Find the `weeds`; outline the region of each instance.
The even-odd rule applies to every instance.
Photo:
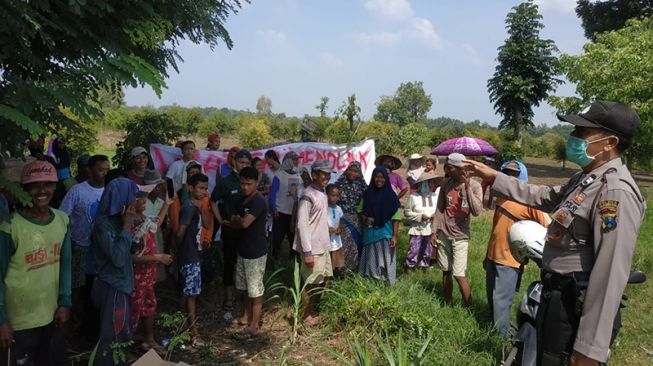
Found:
[[[171,333],[168,345],[164,348],[166,348],[165,360],[170,360],[173,351],[177,348],[191,340],[190,326],[186,326],[187,322],[187,316],[178,311],[172,314],[162,313],[160,318],[157,323]]]

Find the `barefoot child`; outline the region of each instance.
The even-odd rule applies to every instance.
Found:
[[[329,184],[326,189],[328,201],[328,214],[329,230],[331,246],[330,252],[334,278],[343,278],[345,270],[344,265],[344,255],[342,249],[342,243],[341,234],[343,222],[341,221],[344,214],[340,206],[336,205],[340,198],[340,188],[333,184]]]
[[[152,218],[145,216],[145,210],[149,196],[161,189],[155,184],[148,186],[142,186],[140,191],[136,194],[138,204],[136,206],[137,222],[130,231],[133,235],[132,242],[136,244],[136,252],[131,256],[134,264],[134,291],[130,300],[132,320],[132,330],[136,330],[139,323],[142,319],[144,336],[140,347],[144,350],[154,349],[158,354],[165,354],[165,349],[157,343],[154,337],[154,315],[156,311],[157,303],[154,288],[157,278],[157,265],[162,264],[167,266],[173,261],[170,255],[157,252],[156,234],[167,213],[169,207],[173,200],[167,196],[158,217]]]
[[[231,216],[230,225],[231,227],[242,231],[242,240],[237,247],[237,257],[235,286],[237,290],[246,291],[243,297],[244,310],[242,315],[236,322],[241,325],[247,325],[243,332],[235,336],[240,339],[252,338],[258,335],[262,308],[264,289],[263,279],[265,272],[267,257],[267,242],[265,229],[267,214],[267,206],[265,198],[257,191],[259,172],[255,167],[245,167],[240,173],[240,185],[243,196],[242,208],[240,212]]]
[[[200,347],[206,345],[199,334],[197,323],[197,312],[196,301],[201,292],[201,280],[200,253],[202,249],[198,234],[202,227],[207,228],[211,217],[201,210],[202,202],[208,194],[208,177],[200,173],[189,178],[187,182],[187,188],[189,192],[189,199],[184,202],[181,209],[179,225],[175,235],[178,243],[177,258],[180,272],[179,276],[184,310],[188,315],[192,337],[192,347]]]

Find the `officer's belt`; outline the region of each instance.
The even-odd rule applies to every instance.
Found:
[[[561,274],[549,271],[543,270],[541,272],[541,280],[544,286],[544,290],[560,290],[570,279],[574,279],[578,290],[587,288],[589,282],[590,276],[590,272],[573,272],[565,274]]]

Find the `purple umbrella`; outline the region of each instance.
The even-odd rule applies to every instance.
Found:
[[[448,155],[452,153],[460,153],[467,156],[472,156],[493,155],[498,153],[497,149],[484,140],[480,139],[465,136],[449,139],[441,143],[431,151],[431,154],[436,155]]]

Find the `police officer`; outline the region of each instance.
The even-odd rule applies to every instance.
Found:
[[[630,271],[635,244],[645,209],[645,202],[631,174],[619,156],[627,149],[640,121],[639,116],[628,106],[618,102],[596,101],[578,115],[559,115],[558,119],[576,125],[566,143],[566,158],[582,167],[582,171],[573,176],[565,185],[553,187],[527,184],[474,161],[466,161],[467,168],[483,179],[493,180],[493,191],[496,195],[551,213],[553,221],[548,230],[543,255],[542,290],[541,303],[537,316],[538,347],[537,365],[597,365],[607,362],[614,324],[618,326],[618,313],[621,299]]]

